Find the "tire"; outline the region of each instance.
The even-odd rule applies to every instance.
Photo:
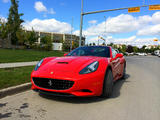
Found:
[[[104,80],[103,87],[103,89],[101,97],[105,98],[109,98],[112,94],[113,88],[113,75],[111,70],[107,70]]]
[[[125,79],[126,75],[126,65],[124,63],[123,74],[122,79]]]

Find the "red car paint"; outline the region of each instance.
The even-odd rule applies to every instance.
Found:
[[[102,94],[104,77],[107,69],[109,66],[111,67],[113,76],[115,81],[121,78],[123,74],[124,65],[126,61],[125,60],[122,54],[118,54],[114,59],[112,56],[112,49],[113,48],[109,47],[110,53],[110,57],[108,58],[104,57],[88,56],[75,56],[55,57],[51,57],[45,58],[43,62],[37,71],[33,70],[32,74],[31,75],[32,89],[35,90],[41,90],[56,93],[63,93],[70,94],[76,96],[99,96]],[[41,87],[40,87],[33,82],[33,78],[36,78],[46,78],[60,80],[65,80],[74,81],[74,83],[72,87],[68,89],[62,90],[49,89]],[[88,65],[94,61],[98,61],[99,65],[98,69],[94,72],[86,74],[79,74],[80,71]]]

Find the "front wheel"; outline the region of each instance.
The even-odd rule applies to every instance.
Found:
[[[106,98],[107,96],[107,98],[111,96],[112,95],[113,87],[113,75],[111,70],[108,70],[106,73],[103,85],[103,89],[101,97],[102,97]]]

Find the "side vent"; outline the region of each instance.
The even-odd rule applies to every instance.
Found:
[[[56,62],[59,64],[68,64],[68,62]]]

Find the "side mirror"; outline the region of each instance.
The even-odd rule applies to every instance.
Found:
[[[65,53],[64,56],[68,55],[68,53]]]
[[[123,56],[123,54],[122,53],[118,53],[118,55],[117,53],[115,58],[122,58]]]
[[[117,53],[115,57],[115,58],[110,59],[110,63],[111,62],[117,59],[118,58],[122,58],[123,56],[123,54],[121,53]]]

